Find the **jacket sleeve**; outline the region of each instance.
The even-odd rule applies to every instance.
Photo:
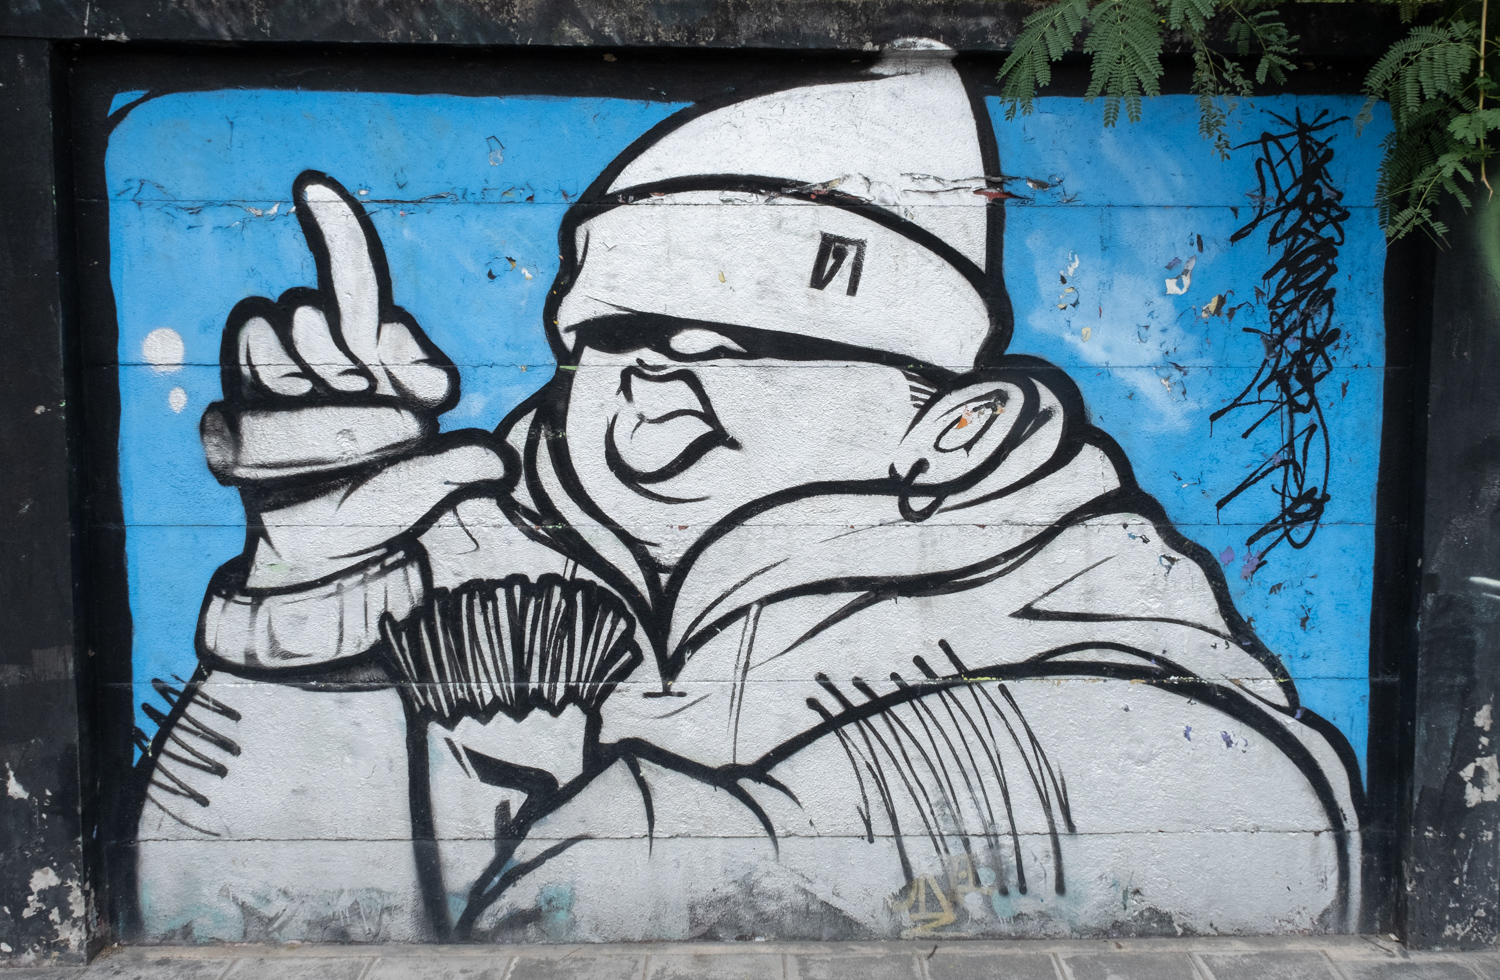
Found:
[[[148,708],[160,727],[141,758],[136,853],[140,915],[148,935],[184,930],[197,940],[243,941],[268,938],[255,931],[275,922],[276,934],[314,938],[329,909],[346,907],[352,894],[381,908],[380,922],[363,941],[409,941],[423,938],[426,927],[414,854],[407,711],[400,692],[377,660],[381,616],[411,617],[429,593],[421,548],[395,549],[332,578],[290,589],[246,589],[243,562],[237,558],[215,573],[205,596],[196,637],[200,666],[188,683],[156,686],[170,710],[164,714]]]
[[[186,687],[169,693],[174,705],[140,765],[144,783],[136,847],[136,868],[141,919],[148,935],[166,935],[178,930],[197,941],[264,941],[281,936],[314,939],[330,926],[329,910],[348,909],[352,900],[379,911],[379,915],[346,917],[357,941],[416,941],[426,935],[421,883],[414,855],[407,717],[399,692],[381,677],[348,671],[322,680],[252,677],[202,669]]]

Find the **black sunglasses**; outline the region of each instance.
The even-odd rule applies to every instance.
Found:
[[[881,364],[929,377],[946,375],[952,372],[901,355],[805,335],[646,313],[623,313],[591,319],[575,329],[578,350],[586,346],[605,353],[620,354],[648,350],[673,360],[686,362],[725,359],[771,359],[793,361],[851,361]],[[689,331],[707,331],[732,341],[733,347],[709,343],[700,350],[686,351],[673,344],[673,339]]]

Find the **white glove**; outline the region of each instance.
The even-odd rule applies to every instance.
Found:
[[[200,427],[209,467],[221,483],[239,488],[246,511],[250,588],[288,587],[329,577],[377,555],[433,517],[450,497],[502,487],[507,472],[489,434],[475,429],[437,435],[437,416],[458,402],[458,370],[394,301],[382,244],[361,205],[334,179],[308,170],[295,179],[293,194],[297,216],[317,266],[318,287],[289,289],[277,301],[255,296],[239,302],[229,316],[220,353],[224,400],[208,406]]]

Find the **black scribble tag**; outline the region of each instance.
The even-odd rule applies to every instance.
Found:
[[[633,638],[634,620],[617,597],[590,582],[571,580],[550,573],[534,581],[524,576],[468,583],[455,590],[436,590],[423,610],[399,625],[387,612],[380,625],[393,662],[408,683],[407,690],[419,708],[449,728],[465,715],[486,719],[499,712],[520,720],[537,707],[557,716],[569,704],[592,712],[643,659]]]
[[[1244,145],[1260,149],[1255,164],[1259,185],[1254,217],[1230,238],[1235,244],[1265,226],[1268,248],[1282,253],[1263,277],[1267,288],[1255,290],[1268,316],[1266,329],[1244,328],[1261,339],[1265,354],[1257,373],[1231,403],[1210,416],[1210,424],[1233,412],[1253,408],[1252,420],[1240,437],[1247,439],[1264,425],[1279,425],[1281,438],[1277,450],[1215,504],[1219,512],[1254,486],[1269,484],[1279,500],[1278,512],[1245,540],[1254,559],[1247,567],[1252,571],[1282,541],[1301,549],[1313,540],[1329,500],[1331,447],[1319,386],[1333,370],[1331,354],[1342,333],[1334,324],[1336,261],[1350,213],[1328,170],[1334,156],[1329,129],[1348,117],[1330,118],[1326,109],[1307,122],[1299,109],[1292,120],[1267,112],[1283,128]]]

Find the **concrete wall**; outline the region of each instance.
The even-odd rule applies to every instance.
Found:
[[[1350,929],[1357,919],[1376,457],[1383,385],[1382,243],[1370,203],[1382,130],[1355,135],[1350,97],[1273,98],[1242,114],[1244,146],[1223,162],[1198,137],[1191,99],[1163,99],[1138,126],[1101,131],[1094,106],[1058,98],[1015,120],[936,45],[914,42],[850,63],[814,62],[734,91],[668,101],[526,96],[524,74],[503,97],[269,90],[115,93],[106,158],[110,279],[119,325],[119,467],[144,783],[136,853],[138,914],[145,939],[637,939],[712,936],[1021,935]]]
[[[255,50],[41,49],[67,152],[32,169],[58,179],[57,321],[76,305],[76,362],[52,355],[84,406],[71,446],[72,526],[88,528],[80,604],[54,587],[62,618],[90,638],[76,666],[65,640],[6,655],[68,696],[83,694],[82,752],[77,709],[21,730],[73,732],[54,747],[83,777],[33,877],[7,858],[8,957],[80,956],[89,895],[101,897],[95,942],[531,940],[1119,935],[1401,929],[1399,877],[1415,711],[1413,472],[1426,277],[1419,250],[1389,267],[1372,200],[1386,117],[1357,132],[1350,68],[1326,65],[1310,87],[1237,107],[1227,159],[1200,138],[1191,97],[1150,100],[1141,122],[1103,129],[1098,106],[1063,93],[1011,118],[992,81],[1010,21],[977,22],[947,7],[928,12],[935,41],[897,41],[895,16],[872,32],[828,29],[841,54],[481,51],[432,55]],[[815,46],[739,18],[723,43]],[[1462,677],[1432,658],[1431,712]],[[9,809],[57,784],[18,771]],[[1429,941],[1484,941],[1473,926]],[[58,30],[18,15],[15,34]],[[1469,819],[1450,805],[1428,828]]]

